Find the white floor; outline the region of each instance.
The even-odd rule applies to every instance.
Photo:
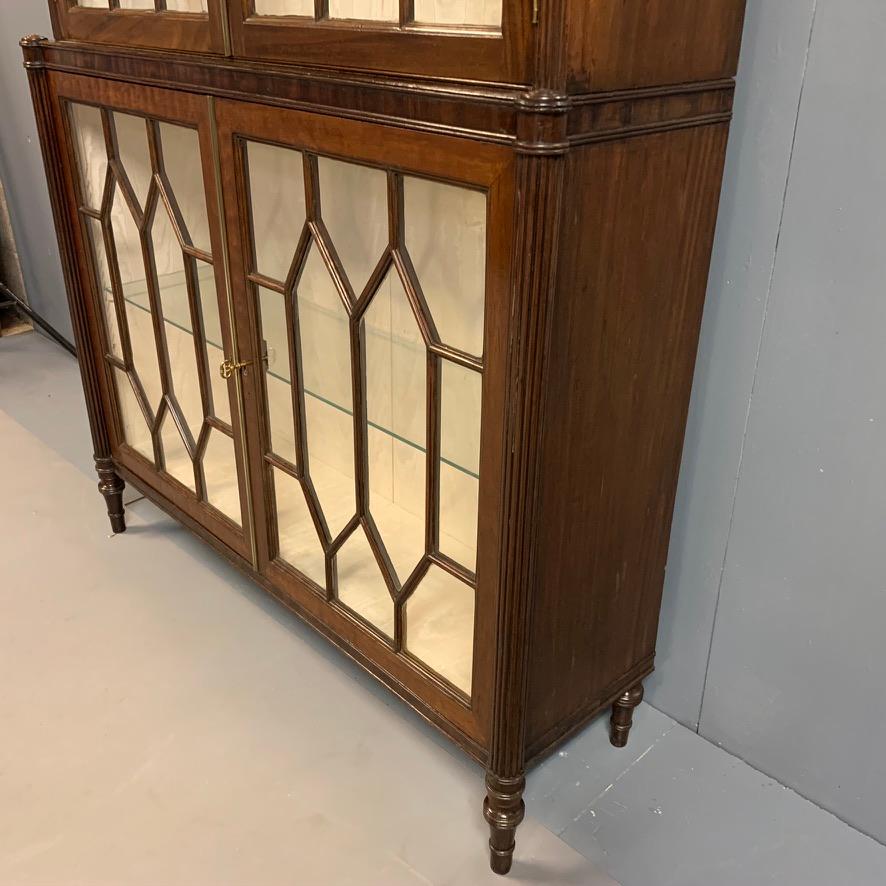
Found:
[[[128,505],[129,533],[111,538],[95,479],[76,365],[62,350],[36,334],[0,340],[0,879],[0,886],[130,886],[188,886],[301,884],[500,884],[487,869],[481,771],[329,646],[144,500]],[[518,833],[518,858],[508,883],[613,885],[602,869],[624,886],[881,886],[886,880],[886,849],[644,704],[627,750],[611,749],[601,719],[530,775],[527,796],[529,816]]]
[[[501,882],[488,868],[485,825],[481,812],[483,773],[342,656],[143,499],[128,506],[129,532],[112,538],[94,478],[75,362],[36,333],[0,342],[0,527],[0,885],[97,886],[164,886],[308,884],[473,884]],[[594,866],[530,817],[520,829],[519,853],[511,883],[612,884]]]

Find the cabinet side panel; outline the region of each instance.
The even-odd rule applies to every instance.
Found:
[[[672,514],[714,231],[728,127],[719,124],[582,147],[569,155],[569,186],[552,332],[545,421],[533,629],[528,746],[530,757],[608,702],[627,679],[646,670],[654,650]]]
[[[626,3],[622,0],[570,0],[567,42],[568,76],[571,90],[600,92],[733,77],[736,71],[746,0],[660,0]]]

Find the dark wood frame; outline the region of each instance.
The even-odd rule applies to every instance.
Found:
[[[208,0],[209,14],[166,11],[165,0],[154,0],[155,10],[120,9],[118,0],[110,0],[110,9],[79,7],[75,0],[50,0],[55,33],[63,39],[99,42],[123,46],[222,54],[227,54],[227,21],[224,6],[225,0]]]
[[[489,824],[492,868],[505,874],[511,866],[527,768],[612,704],[612,742],[623,745],[644,676],[651,673],[671,519],[731,110],[744,0],[687,0],[674,15],[671,0],[649,0],[641,10],[619,0],[544,0],[537,19],[512,45],[514,58],[482,69],[459,63],[448,52],[392,54],[399,38],[426,36],[304,22],[305,44],[293,52],[261,37],[241,49],[253,58],[225,58],[25,38],[23,42],[77,342],[101,489],[115,530],[123,529],[122,494],[124,478],[218,550],[487,767],[485,816]],[[395,653],[357,619],[329,604],[324,593],[272,560],[267,521],[258,521],[255,551],[237,553],[171,488],[132,470],[113,451],[114,418],[105,387],[89,271],[72,192],[70,147],[53,90],[56,72],[88,74],[104,81],[170,89],[214,100],[249,133],[275,119],[293,121],[276,139],[347,158],[364,149],[360,126],[373,126],[385,143],[377,158],[394,182],[401,167],[469,182],[472,156],[492,148],[508,167],[509,218],[498,230],[490,288],[496,330],[484,388],[484,448],[497,454],[481,520],[479,583],[491,609],[477,642],[489,645],[475,660],[476,713],[449,686],[401,659],[389,665]],[[235,125],[220,136],[225,159],[219,165],[232,258],[239,363],[256,357],[240,217]],[[260,386],[247,367],[242,391],[250,442],[250,497],[263,497]],[[248,27],[282,42],[294,28],[280,21]],[[353,54],[346,61],[332,51],[344,35]],[[425,144],[427,156],[409,161],[409,145]],[[432,33],[426,47],[455,45]],[[335,132],[353,136],[336,151]]]
[[[315,18],[255,16],[253,0],[231,0],[228,6],[232,51],[236,57],[292,62],[345,69],[485,81],[528,83],[531,79],[531,42],[533,33],[531,0],[503,0],[502,29],[418,25],[411,22],[413,0],[400,0],[400,22],[394,23],[332,20],[327,17],[328,0],[315,0]]]

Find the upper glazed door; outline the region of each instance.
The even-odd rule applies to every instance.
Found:
[[[225,50],[224,27],[224,0],[51,0],[58,35],[66,39],[157,49],[186,50],[197,52],[224,54]]]
[[[286,61],[365,71],[517,83],[528,82],[534,0],[228,0],[233,55],[252,58]]]

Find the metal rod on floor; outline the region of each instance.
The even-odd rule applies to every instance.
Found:
[[[4,284],[0,282],[0,293],[8,298],[26,315],[37,324],[55,341],[76,358],[77,354],[75,346],[52,326],[52,325],[36,312],[25,302],[14,293]]]

